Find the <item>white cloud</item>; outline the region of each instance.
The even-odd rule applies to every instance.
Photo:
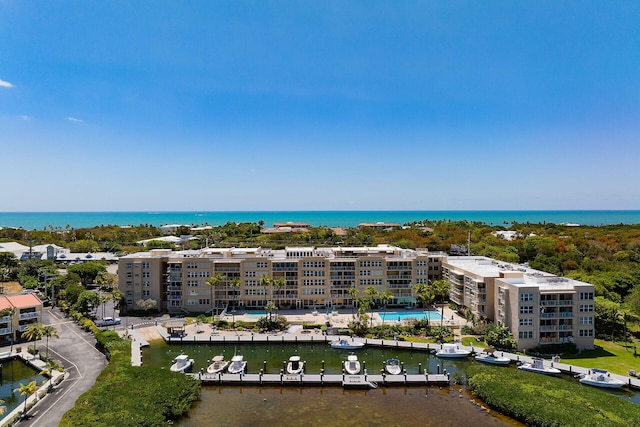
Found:
[[[27,121],[31,119],[31,117],[27,115],[19,115],[18,117],[24,121]]]
[[[9,82],[5,81],[0,79],[0,87],[11,88],[15,87],[14,86],[14,85]]]
[[[80,119],[72,117],[67,117],[66,120],[73,122],[84,123],[84,121]]]

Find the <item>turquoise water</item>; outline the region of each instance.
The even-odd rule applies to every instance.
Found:
[[[378,313],[385,322],[390,321],[403,321],[407,319],[413,319],[422,320],[426,318],[430,321],[439,321],[444,320],[440,313],[435,312],[431,311],[418,311],[416,312],[394,312]]]
[[[266,312],[262,311],[249,311],[251,312],[246,312],[245,315],[249,317],[255,317],[257,318],[264,317],[268,314]]]
[[[60,228],[78,228],[105,225],[133,225],[148,224],[157,226],[168,224],[203,225],[223,225],[228,222],[256,222],[263,221],[267,227],[276,222],[303,222],[315,226],[333,226],[352,227],[365,222],[382,222],[403,224],[409,222],[425,220],[461,220],[476,221],[496,225],[508,225],[513,221],[520,223],[573,223],[587,225],[626,224],[640,224],[640,210],[539,210],[519,211],[513,210],[487,211],[458,210],[454,211],[436,210],[414,211],[284,211],[278,212],[256,211],[200,212],[196,211],[184,212],[0,212],[0,226],[21,227],[25,229]]]

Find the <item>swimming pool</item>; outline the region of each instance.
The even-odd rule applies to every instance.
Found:
[[[418,311],[414,312],[386,312],[386,315],[383,311],[378,313],[380,317],[384,319],[384,321],[402,321],[410,318],[420,320],[428,319],[430,321],[439,321],[443,320],[443,319],[440,313],[433,311]]]
[[[263,311],[247,311],[245,314],[246,316],[251,317],[265,317],[267,316],[267,312]]]

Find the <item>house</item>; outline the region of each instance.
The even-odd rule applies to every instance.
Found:
[[[34,293],[21,293],[23,294],[7,295],[0,296],[0,343],[5,343],[14,342],[22,338],[22,334],[30,324],[41,322],[43,305],[42,301]]]

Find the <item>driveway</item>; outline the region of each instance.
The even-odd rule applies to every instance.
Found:
[[[108,363],[105,356],[95,348],[96,341],[92,334],[83,331],[69,318],[65,318],[63,313],[56,308],[46,308],[43,312],[43,325],[55,325],[61,338],[49,338],[49,350],[52,356],[61,362],[69,376],[55,390],[39,402],[37,406],[30,411],[30,418],[21,422],[20,425],[29,425],[41,427],[54,427],[58,425],[64,413],[73,407],[78,397],[93,386],[97,377]],[[42,339],[37,345],[44,347],[46,342]]]

